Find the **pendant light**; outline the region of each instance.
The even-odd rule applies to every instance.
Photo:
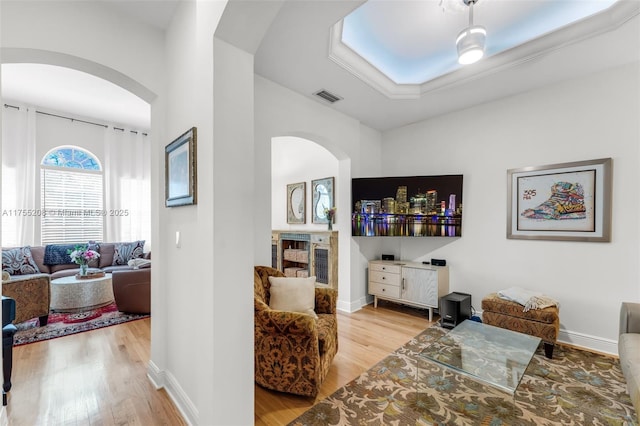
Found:
[[[456,40],[456,44],[458,53],[458,63],[465,65],[474,63],[481,59],[484,55],[486,35],[486,31],[484,27],[476,25],[473,25],[473,6],[479,0],[463,0],[463,2],[469,6],[469,26],[460,32]]]

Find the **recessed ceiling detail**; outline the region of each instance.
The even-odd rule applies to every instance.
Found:
[[[562,46],[573,43],[616,28],[639,12],[632,2],[613,0],[583,0],[579,1],[553,0],[544,1],[534,0],[502,1],[483,0],[474,5],[474,18],[487,29],[485,58],[473,65],[463,66],[457,62],[456,37],[468,24],[468,9],[463,0],[397,0],[393,1],[369,0],[331,28],[329,58],[391,99],[419,98],[425,93],[476,77],[477,75],[516,65]]]

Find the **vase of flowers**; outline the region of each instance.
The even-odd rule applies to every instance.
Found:
[[[330,208],[325,208],[324,211],[326,217],[328,221],[328,230],[332,230],[334,228],[332,227],[337,208],[336,207],[332,207]]]
[[[80,266],[80,276],[86,276],[88,273],[88,265],[89,261],[97,259],[101,256],[94,250],[89,249],[87,246],[76,246],[73,250],[69,250],[68,253],[72,261]]]

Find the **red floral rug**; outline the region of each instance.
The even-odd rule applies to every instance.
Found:
[[[115,303],[99,308],[81,312],[69,313],[50,313],[47,326],[39,327],[37,318],[22,323],[16,324],[18,330],[15,335],[14,340],[14,346],[17,346],[60,337],[110,326],[149,317],[149,315],[137,314],[130,314],[119,312]]]

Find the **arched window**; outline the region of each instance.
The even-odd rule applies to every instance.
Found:
[[[52,150],[45,155],[41,163],[41,195],[42,217],[41,222],[42,244],[61,243],[83,243],[91,240],[102,241],[104,232],[103,187],[103,172],[99,160],[89,151],[73,146],[61,146]]]

